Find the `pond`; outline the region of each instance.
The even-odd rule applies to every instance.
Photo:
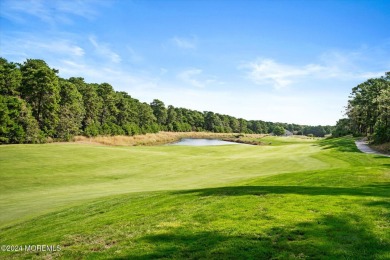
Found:
[[[170,145],[189,146],[216,146],[225,145],[240,144],[238,143],[225,141],[213,139],[202,139],[184,138],[186,139],[182,139],[178,142],[169,144]]]

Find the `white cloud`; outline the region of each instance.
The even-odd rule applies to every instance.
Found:
[[[191,69],[185,70],[177,74],[177,78],[183,82],[189,85],[199,88],[203,88],[209,85],[213,84],[217,84],[219,85],[224,83],[215,79],[215,77],[209,76],[204,76],[202,70],[197,68],[193,68]]]
[[[368,53],[372,53],[372,51],[363,50],[358,50],[347,52],[334,51],[334,50],[326,52],[320,55],[320,61],[323,65],[325,69],[322,77],[331,78],[350,79],[365,80],[369,78],[375,77],[379,77],[383,75],[385,71],[371,71],[372,69],[377,67],[376,63],[381,60],[374,57],[370,57]],[[365,69],[370,67],[370,70]]]
[[[83,17],[89,19],[95,18],[98,14],[95,8],[100,5],[107,7],[108,2],[106,1],[98,1],[94,0],[94,1],[89,0],[77,1],[70,1],[68,0],[60,1],[56,0],[56,7],[60,12],[67,13]]]
[[[47,51],[54,52],[67,53],[71,55],[71,56],[75,56],[79,57],[84,56],[85,52],[84,49],[65,40],[59,40],[53,44],[45,43],[35,43],[36,47],[43,49]],[[30,45],[34,45],[34,43],[30,42]]]
[[[190,69],[180,72],[177,76],[178,78],[184,82],[190,85],[201,88],[205,86],[204,85],[200,80],[196,79],[196,76],[199,76],[202,72],[202,70],[198,69]]]
[[[166,82],[159,79],[148,76],[142,76],[138,73],[123,70],[114,64],[104,67],[97,67],[92,64],[80,63],[68,60],[62,60],[61,63],[55,65],[60,71],[61,76],[67,77],[74,76],[80,76],[85,78],[86,82],[94,82],[98,83],[107,82],[113,86],[115,90],[128,92],[133,97],[143,102],[150,102],[156,98],[160,99],[167,105],[173,105],[176,107],[183,107],[200,111],[211,111],[223,114],[228,114],[237,117],[241,117],[250,120],[263,120],[277,122],[285,122],[305,124],[334,124],[336,120],[342,116],[341,111],[346,97],[343,96],[336,98],[330,93],[307,93],[303,95],[300,93],[292,93],[277,92],[272,94],[265,91],[234,91],[231,87],[227,86],[224,90],[218,90],[198,87],[194,88],[184,88],[180,82]],[[194,68],[184,71],[180,75],[185,75],[191,79],[203,76],[203,70]],[[197,79],[195,84],[204,85]]]
[[[325,93],[321,94],[315,93],[293,93],[277,92],[272,94],[265,91],[252,90],[248,91],[236,91],[229,85],[224,90],[198,87],[194,88],[184,88],[180,81],[167,82],[147,75],[143,75],[138,72],[124,70],[119,64],[106,64],[106,66],[97,67],[92,63],[70,60],[61,60],[58,62],[50,65],[58,69],[62,77],[80,76],[85,78],[86,82],[97,83],[107,82],[113,86],[115,90],[128,92],[133,97],[143,102],[150,102],[157,97],[167,105],[173,105],[177,107],[183,107],[200,111],[209,111],[250,119],[308,124],[334,124],[336,119],[341,117],[341,110],[345,102],[345,95],[335,99],[332,93]],[[196,68],[183,71],[181,75],[189,78],[191,83],[195,77],[195,85],[203,86],[201,79],[203,73],[201,69]]]
[[[95,37],[90,35],[89,40],[95,48],[96,52],[100,55],[108,59],[112,62],[117,63],[121,62],[121,57],[116,53],[109,48],[107,44],[102,43],[98,43]]]
[[[248,69],[249,71],[247,77],[255,83],[260,85],[270,83],[277,89],[279,89],[287,86],[297,79],[308,75],[322,71],[324,68],[318,65],[312,64],[307,65],[302,67],[294,66],[278,63],[271,59],[258,59],[241,67]]]
[[[58,57],[58,56],[70,58],[79,58],[85,56],[85,50],[81,47],[70,40],[58,38],[55,37],[51,38],[41,39],[34,36],[28,35],[19,35],[12,37],[3,34],[2,44],[1,55],[11,56],[16,58],[18,60],[29,58],[42,58],[42,54],[49,54],[53,57]]]
[[[265,91],[235,91],[228,88],[222,91],[205,88],[183,88],[177,83],[166,85],[162,82],[157,82],[146,89],[144,87],[128,89],[130,95],[145,101],[150,102],[157,97],[167,105],[172,105],[176,107],[183,107],[200,111],[211,111],[222,114],[226,114],[240,118],[244,118],[248,120],[258,120],[316,125],[335,124],[336,120],[342,117],[342,108],[345,104],[345,97],[340,97],[336,98],[330,93],[323,93],[320,95],[314,93],[302,95],[298,93],[294,94],[286,94],[279,92],[271,94]]]
[[[197,42],[196,38],[194,37],[191,39],[179,37],[176,36],[172,38],[171,41],[175,46],[181,49],[195,49],[197,46],[196,42]]]
[[[143,101],[151,101],[151,94],[155,93],[151,89],[156,89],[156,83],[158,79],[145,75],[140,72],[128,71],[116,64],[106,64],[106,66],[100,66],[96,67],[94,62],[90,63],[83,61],[65,60],[61,60],[52,65],[59,70],[60,76],[65,78],[72,77],[83,77],[87,83],[97,83],[99,84],[105,82],[113,86],[116,91],[125,91],[136,98],[143,98]],[[138,93],[143,93],[142,90],[149,94],[145,96],[136,95]],[[152,98],[159,98],[157,95]]]
[[[18,22],[29,22],[28,16],[33,16],[48,24],[53,25],[57,23],[72,23],[73,16],[77,16],[89,19],[95,18],[98,14],[96,10],[98,6],[106,6],[108,1],[88,1],[90,0],[80,1],[56,0],[57,1],[35,0],[5,0],[0,2],[1,6],[0,11],[2,17]]]
[[[364,63],[363,58],[359,52],[342,53],[334,51],[322,54],[317,64],[314,63],[301,66],[279,63],[272,59],[259,59],[244,64],[238,67],[247,71],[246,74],[247,78],[257,85],[271,85],[276,89],[282,89],[295,83],[309,82],[315,80],[335,79],[338,80],[365,80],[372,77],[379,77],[384,74],[384,71],[370,71],[364,70]]]

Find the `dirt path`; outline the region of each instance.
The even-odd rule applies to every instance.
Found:
[[[376,151],[372,149],[368,146],[367,142],[360,140],[359,141],[355,141],[355,143],[357,147],[361,152],[365,153],[381,155],[383,156],[390,157],[390,155],[384,154]]]

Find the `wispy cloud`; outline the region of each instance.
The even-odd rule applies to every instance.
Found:
[[[72,23],[72,18],[75,16],[91,19],[95,18],[98,14],[96,7],[104,5],[107,5],[107,1],[88,1],[90,0],[82,1],[78,1],[58,0],[54,1],[36,0],[20,0],[16,1],[12,0],[4,0],[0,2],[1,7],[0,12],[1,16],[17,22],[28,22],[30,17],[34,17],[44,22],[52,25],[56,23]]]
[[[323,65],[325,69],[323,77],[333,78],[354,79],[364,80],[368,78],[377,77],[382,76],[384,71],[379,69],[372,71],[372,69],[378,68],[378,64],[383,58],[378,58],[376,53],[379,49],[374,50],[372,49],[370,50],[365,47],[358,50],[347,52],[343,52],[332,50],[324,53],[320,55],[320,61]],[[388,67],[390,63],[386,65],[380,64],[379,67]],[[370,68],[369,70],[366,68]]]
[[[204,76],[202,70],[197,68],[193,68],[191,69],[185,70],[179,73],[178,72],[177,78],[183,82],[191,86],[193,86],[199,88],[203,88],[211,84],[223,84],[223,82],[220,82],[213,77],[209,76]]]
[[[91,36],[90,35],[89,40],[94,47],[96,52],[103,57],[107,58],[108,59],[112,62],[117,63],[121,62],[121,57],[115,52],[111,50],[107,44],[103,43],[98,43],[95,37],[96,36]]]
[[[44,49],[51,52],[56,52],[67,53],[73,56],[79,57],[84,56],[85,52],[83,48],[67,41],[65,40],[61,40],[63,41],[57,41],[56,44],[42,43],[35,43],[31,42],[28,44],[33,45],[41,49]]]
[[[190,85],[201,88],[204,87],[204,84],[199,80],[195,78],[200,75],[202,72],[202,70],[200,69],[188,69],[190,70],[186,70],[179,73],[177,77],[184,82]]]
[[[85,50],[80,46],[76,43],[69,39],[66,39],[54,37],[50,37],[43,39],[36,37],[32,35],[20,34],[16,34],[12,36],[2,35],[2,49],[0,52],[1,55],[10,56],[18,60],[35,57],[42,58],[42,54],[49,54],[53,57],[79,58],[85,56]]]
[[[129,55],[128,57],[130,61],[134,63],[138,63],[144,61],[144,58],[137,52],[131,47],[128,46],[127,49],[127,54]]]
[[[259,59],[255,61],[246,64],[242,67],[249,70],[247,74],[248,78],[256,84],[264,84],[271,83],[277,89],[279,89],[287,86],[297,79],[324,70],[323,66],[312,64],[307,65],[301,67],[278,63],[271,59]]]
[[[246,71],[246,77],[254,83],[258,85],[272,85],[274,89],[282,89],[297,82],[307,82],[315,79],[320,80],[328,79],[351,80],[366,80],[367,78],[383,76],[384,72],[380,70],[376,71],[366,70],[364,65],[366,56],[357,51],[353,52],[345,53],[334,51],[330,51],[320,55],[318,63],[313,63],[305,65],[298,65],[286,64],[275,61],[274,59],[260,58],[250,62],[245,63],[239,66],[239,69]]]
[[[181,49],[196,49],[197,45],[197,40],[195,37],[189,38],[185,38],[176,36],[172,38],[171,37],[171,42],[177,47]]]
[[[79,76],[85,78],[85,81],[91,83],[101,83],[106,82],[112,85],[116,91],[128,91],[129,94],[133,95],[137,93],[137,89],[141,89],[145,91],[155,86],[157,79],[146,75],[146,76],[139,72],[135,71],[129,71],[116,64],[105,64],[101,66],[95,66],[95,62],[89,62],[85,60],[70,60],[65,59],[56,61],[52,66],[58,69],[61,76],[65,78]],[[136,94],[135,98],[139,98]]]

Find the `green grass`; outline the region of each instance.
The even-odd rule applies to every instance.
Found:
[[[0,244],[22,245],[27,244],[59,244],[63,250],[54,253],[0,252],[0,258],[31,258],[144,259],[156,258],[203,259],[288,259],[303,258],[326,259],[390,259],[390,159],[380,156],[363,154],[357,151],[352,139],[302,140],[272,137],[272,146],[259,146],[239,145],[208,147],[159,146],[155,147],[117,147],[62,144],[0,146],[0,182]]]

